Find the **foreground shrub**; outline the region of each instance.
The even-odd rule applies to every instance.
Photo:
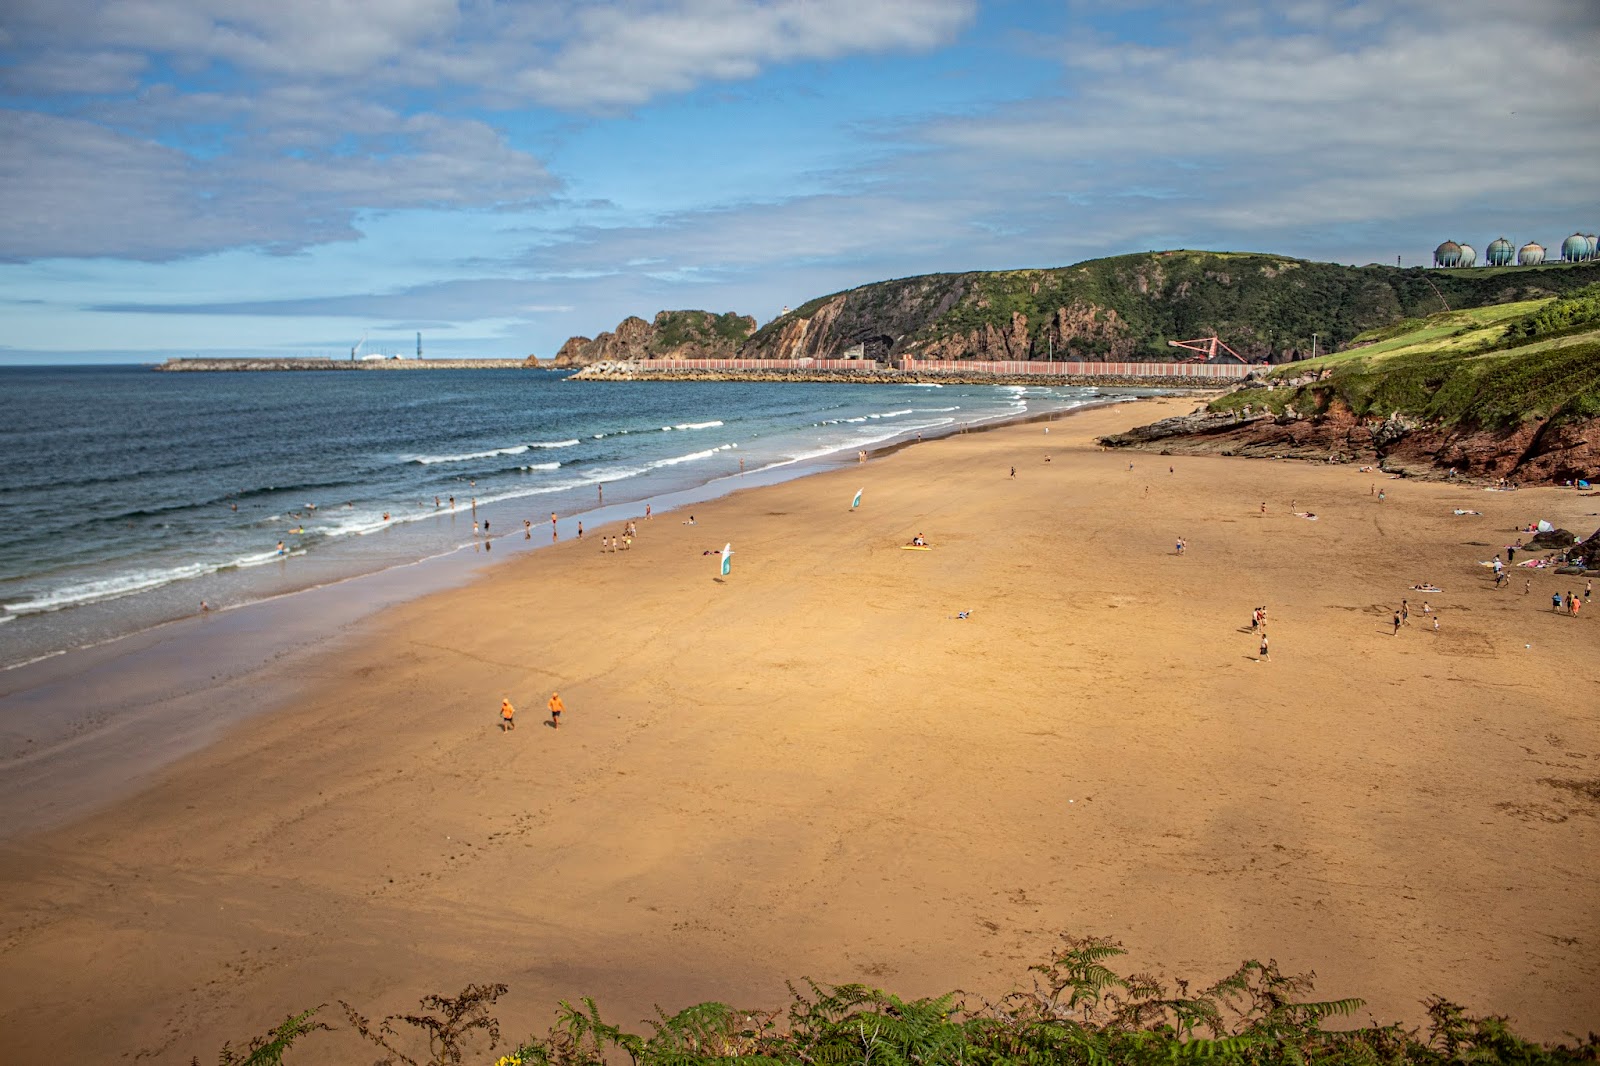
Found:
[[[428,996],[417,1015],[393,1015],[374,1026],[344,1003],[353,1030],[383,1051],[382,1066],[454,1066],[467,1062],[496,1066],[605,1066],[626,1061],[636,1066],[790,1066],[851,1063],[866,1066],[1022,1066],[1026,1064],[1146,1064],[1201,1062],[1250,1066],[1448,1066],[1471,1063],[1562,1064],[1600,1061],[1600,1035],[1571,1045],[1533,1043],[1515,1035],[1504,1016],[1478,1017],[1439,997],[1427,998],[1428,1033],[1387,1024],[1324,1029],[1325,1020],[1352,1016],[1364,1005],[1362,999],[1309,1000],[1313,975],[1283,975],[1274,962],[1248,961],[1220,981],[1192,992],[1185,980],[1167,984],[1149,975],[1121,975],[1107,964],[1125,952],[1119,943],[1099,938],[1069,938],[1049,962],[1033,967],[1033,986],[992,1002],[969,1003],[961,992],[910,1001],[862,984],[792,986],[788,1010],[741,1010],[709,1002],[648,1021],[648,1036],[605,1022],[591,998],[576,1006],[562,1000],[551,1031],[498,1055],[499,1025],[490,1012],[505,985],[471,985],[456,997]],[[294,1040],[326,1026],[307,1011],[250,1044],[247,1058],[224,1048],[221,1066],[276,1066]]]

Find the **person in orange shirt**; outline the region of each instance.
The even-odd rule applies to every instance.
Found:
[[[558,729],[560,724],[560,717],[565,708],[558,692],[553,692],[548,702],[552,720],[552,727]]]
[[[514,729],[514,718],[515,710],[508,698],[503,698],[501,706],[502,732],[507,732]]]

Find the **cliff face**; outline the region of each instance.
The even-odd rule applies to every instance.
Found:
[[[1264,255],[1178,251],[1122,256],[1053,269],[935,275],[881,282],[814,300],[759,329],[739,351],[744,358],[837,357],[858,345],[867,358],[914,357],[945,360],[1170,359],[1179,354],[1165,342],[1217,335],[1247,358],[1284,362],[1312,349],[1314,333],[1319,351],[1329,351],[1366,331],[1439,310],[1441,298],[1457,309],[1560,294],[1600,278],[1600,265],[1443,271],[1373,266],[1357,268]]]
[[[1111,447],[1137,447],[1178,454],[1215,454],[1371,463],[1392,471],[1432,477],[1449,473],[1484,479],[1506,478],[1527,483],[1587,479],[1600,469],[1600,418],[1568,421],[1553,425],[1542,419],[1498,430],[1441,427],[1397,416],[1384,419],[1363,419],[1343,404],[1334,404],[1325,414],[1309,417],[1295,415],[1204,413],[1166,420],[1103,439]]]
[[[552,363],[559,367],[578,367],[604,361],[637,361],[668,358],[699,359],[732,358],[740,345],[758,326],[753,317],[728,313],[720,315],[698,310],[660,311],[650,323],[633,315],[621,321],[614,331],[606,331],[593,338],[574,336],[564,343]]]

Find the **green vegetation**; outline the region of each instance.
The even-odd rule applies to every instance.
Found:
[[[932,275],[886,281],[812,300],[754,333],[744,353],[758,358],[787,322],[814,316],[825,304],[840,303],[829,337],[838,350],[867,336],[890,336],[898,350],[988,330],[1011,331],[1018,315],[1026,318],[1022,336],[1007,339],[1017,357],[1043,358],[1052,345],[1056,356],[1167,359],[1174,355],[1166,341],[1217,335],[1245,356],[1312,349],[1333,350],[1358,339],[1381,341],[1391,329],[1449,307],[1464,317],[1453,328],[1491,325],[1501,318],[1496,306],[1561,296],[1600,281],[1600,264],[1446,271],[1376,265],[1353,267],[1261,254],[1180,250],[1119,256],[1058,268]],[[1470,316],[1480,308],[1490,313],[1481,321]]]
[[[1557,299],[1549,301],[1536,310],[1519,318],[1508,326],[1505,334],[1508,339],[1526,340],[1567,334],[1576,331],[1600,328],[1600,282],[1577,290]]]
[[[720,345],[732,349],[743,343],[755,329],[753,319],[732,312],[717,314],[696,310],[680,310],[659,312],[654,322],[656,334],[652,347],[663,352],[691,344],[703,346]]]
[[[1600,285],[1589,285],[1562,297],[1442,313],[1370,332],[1358,338],[1365,346],[1276,368],[1270,380],[1282,383],[1315,375],[1317,379],[1294,386],[1241,389],[1212,402],[1213,411],[1266,410],[1279,415],[1291,410],[1307,416],[1321,415],[1338,401],[1360,418],[1383,418],[1398,414],[1449,427],[1505,430],[1533,418],[1557,423],[1600,416]]]
[[[1352,1017],[1364,1005],[1360,999],[1310,1001],[1311,977],[1282,975],[1275,963],[1245,962],[1233,974],[1195,992],[1182,980],[1171,988],[1149,975],[1120,975],[1108,965],[1125,951],[1111,940],[1068,938],[1062,950],[1035,971],[1033,987],[993,1002],[972,1003],[958,993],[912,1001],[860,984],[792,989],[788,1010],[741,1010],[710,1002],[648,1021],[649,1034],[634,1033],[603,1020],[593,1000],[560,1004],[551,1032],[501,1053],[498,1021],[489,1013],[506,986],[470,986],[457,997],[429,996],[418,1014],[389,1016],[375,1026],[344,1004],[354,1033],[380,1050],[379,1065],[605,1066],[626,1061],[637,1066],[775,1066],[859,1063],[892,1066],[1020,1066],[1036,1064],[1161,1064],[1205,1061],[1223,1066],[1448,1066],[1494,1062],[1535,1066],[1600,1061],[1600,1035],[1574,1045],[1541,1045],[1519,1038],[1501,1016],[1476,1017],[1437,996],[1424,1000],[1429,1018],[1427,1034],[1390,1024],[1324,1028],[1327,1019]],[[247,1059],[224,1049],[222,1066],[276,1066],[291,1042],[320,1027],[307,1011],[252,1044]]]

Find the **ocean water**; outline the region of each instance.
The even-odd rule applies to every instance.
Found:
[[[536,371],[161,374],[135,367],[0,369],[0,669],[194,614],[201,601],[222,609],[484,544],[473,520],[523,542],[523,520],[531,520],[535,544],[550,542],[550,512],[559,513],[562,540],[599,504],[637,503],[695,486],[758,475],[767,479],[853,458],[856,451],[902,438],[1083,405],[1102,397],[1093,388],[640,382],[568,382],[562,374]]]

